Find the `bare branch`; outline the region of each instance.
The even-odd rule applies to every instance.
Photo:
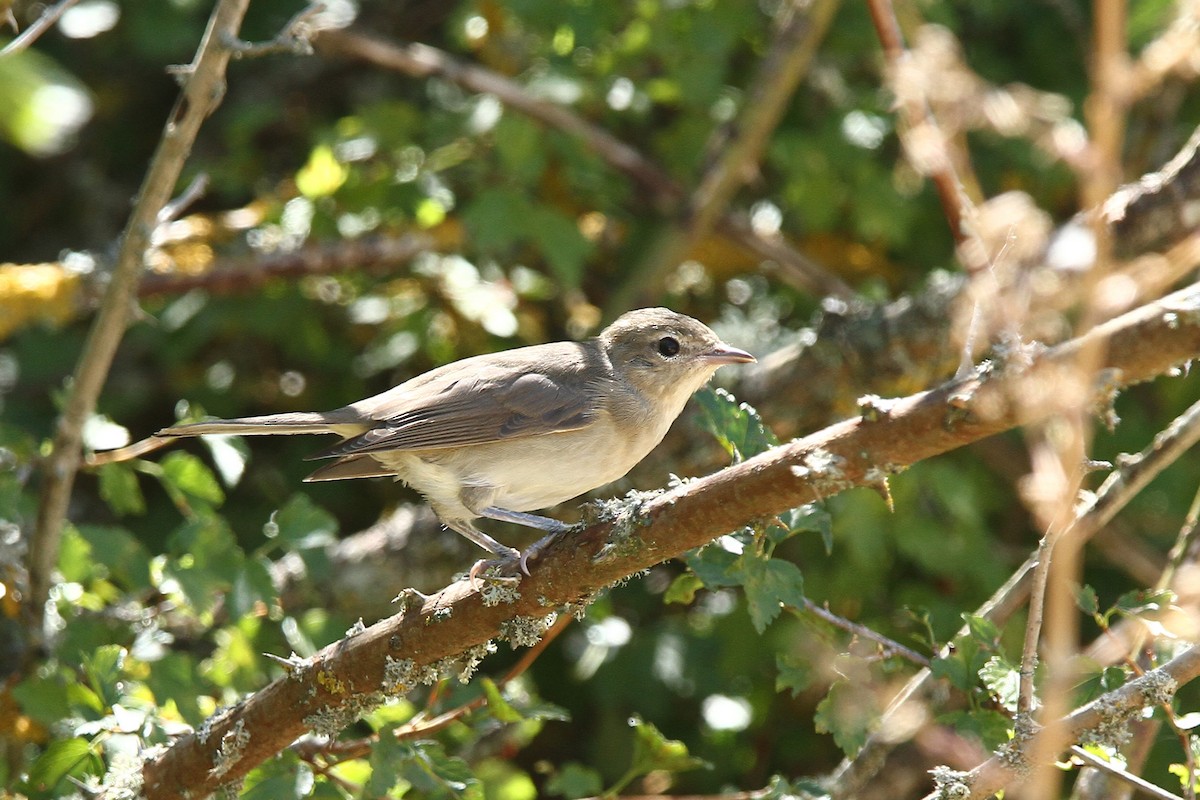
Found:
[[[133,300],[160,211],[168,203],[200,126],[223,97],[229,50],[220,44],[224,36],[235,36],[250,0],[221,0],[216,5],[179,98],[166,125],[123,234],[105,300],[95,320],[69,386],[65,408],[59,420],[51,454],[45,461],[41,502],[30,549],[31,598],[28,607],[34,617],[34,636],[41,630],[42,609],[49,592],[74,478],[81,460],[81,429],[93,410],[129,318]]]
[[[59,2],[45,9],[35,22],[0,51],[0,57],[11,55],[22,51],[29,47],[72,6],[80,0],[60,0]],[[11,9],[8,13],[11,19]]]

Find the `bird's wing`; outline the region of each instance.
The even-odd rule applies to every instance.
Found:
[[[500,359],[446,371],[414,385],[403,385],[371,401],[371,417],[378,421],[369,429],[313,456],[316,460],[392,450],[438,449],[479,444],[586,428],[599,410],[593,380],[569,358],[551,364],[549,369],[520,373]]]

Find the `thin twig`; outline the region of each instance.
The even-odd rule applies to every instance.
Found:
[[[936,167],[927,171],[935,187],[954,240],[959,246],[971,238],[965,226],[968,202],[962,188],[963,184],[955,169],[946,143],[946,151]],[[868,6],[873,23],[891,73],[894,77],[898,66],[906,59],[910,58],[891,0],[868,0]],[[901,103],[902,120],[910,131],[924,127],[940,134],[940,129],[926,102],[905,102]],[[983,268],[984,264],[967,264],[968,269],[972,271]],[[904,93],[896,92],[898,98]]]
[[[65,407],[58,421],[52,451],[43,464],[44,480],[38,515],[30,546],[30,576],[31,594],[27,610],[32,619],[31,634],[38,637],[42,629],[43,607],[49,594],[73,482],[81,460],[82,427],[94,409],[130,315],[144,261],[160,211],[168,203],[201,124],[222,98],[230,51],[220,43],[224,37],[236,35],[250,0],[220,0],[214,9],[184,87],[166,125],[125,228],[105,299],[93,325],[69,385]]]
[[[865,626],[835,614],[826,607],[818,605],[806,597],[804,601],[803,610],[808,613],[819,618],[832,625],[848,632],[856,637],[876,643],[881,649],[884,656],[900,656],[921,667],[929,667],[929,659],[921,654]]]
[[[177,197],[165,205],[157,215],[157,224],[163,225],[174,220],[197,200],[208,190],[209,179],[206,173],[196,175],[186,189]]]
[[[57,3],[45,9],[35,22],[0,51],[0,58],[23,51],[32,45],[47,30],[72,6],[80,0],[61,0]]]
[[[1082,747],[1076,745],[1071,748],[1072,754],[1093,768],[1101,770],[1114,777],[1132,786],[1139,791],[1158,800],[1182,800],[1184,799],[1140,777],[1120,768],[1117,764],[1103,759]]]
[[[324,2],[314,2],[293,16],[276,37],[266,42],[258,43],[245,42],[239,39],[229,42],[235,59],[252,58],[275,54],[311,55],[313,51],[311,39],[313,33],[311,21],[328,8]]]

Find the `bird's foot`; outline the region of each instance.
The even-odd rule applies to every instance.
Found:
[[[570,527],[564,525],[561,530],[556,530],[541,538],[521,553],[518,561],[520,570],[524,575],[529,576],[530,574],[528,563],[530,559],[536,560],[547,547],[562,533],[566,532]]]
[[[468,576],[472,589],[478,591],[481,578],[487,582],[505,585],[514,585],[520,582],[520,578],[515,575],[506,575],[502,572],[507,568],[511,568],[514,564],[521,565],[522,553],[512,548],[506,548],[507,552],[497,553],[498,558],[478,560],[470,569]]]

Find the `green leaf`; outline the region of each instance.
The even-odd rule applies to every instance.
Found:
[[[64,527],[58,555],[58,566],[64,580],[74,582],[83,583],[89,581],[96,573],[94,564],[91,545],[81,534],[78,530],[69,524]]]
[[[524,718],[515,708],[504,699],[498,687],[491,678],[483,677],[481,682],[487,701],[488,708],[497,720],[504,723],[515,723],[520,721]]]
[[[78,532],[90,546],[90,558],[108,568],[110,578],[129,591],[136,592],[151,587],[150,555],[145,546],[124,528],[112,526],[82,525]]]
[[[787,538],[803,532],[814,532],[820,534],[827,554],[832,553],[832,516],[826,508],[815,503],[809,503],[782,513],[778,518],[782,525],[771,525],[767,531],[771,536],[772,542],[777,544]],[[783,534],[778,534],[781,529]]]
[[[668,739],[652,724],[644,721],[636,715],[628,720],[635,732],[634,751],[629,773],[635,777],[659,770],[670,772],[684,771],[709,766],[708,762],[690,755],[686,745],[682,741]]]
[[[146,508],[145,501],[135,470],[127,463],[116,462],[103,465],[99,470],[99,491],[101,497],[113,512],[119,516],[131,514],[136,515],[144,515]]]
[[[1098,616],[1099,612],[1099,603],[1097,594],[1091,586],[1085,584],[1076,588],[1075,593],[1076,604],[1084,613],[1094,617]]]
[[[338,529],[338,523],[335,517],[324,509],[316,505],[306,494],[294,494],[272,517],[275,533],[282,539],[299,549],[324,547],[335,542]]]
[[[776,672],[775,691],[780,692],[787,690],[795,697],[811,685],[813,676],[811,667],[807,661],[799,657],[782,654],[776,654]]]
[[[276,595],[274,583],[270,573],[270,562],[264,558],[246,558],[234,581],[226,600],[229,606],[231,616],[236,618],[253,612],[260,603],[269,606],[274,602]]]
[[[92,752],[90,743],[86,739],[78,738],[70,738],[51,742],[30,769],[28,783],[39,792],[53,792],[68,775],[80,776],[87,766],[99,767],[98,760]]]
[[[672,582],[664,594],[663,601],[667,604],[677,604],[688,605],[694,602],[697,591],[703,588],[703,582],[693,573],[684,573],[677,576]]]
[[[224,493],[212,471],[197,457],[181,451],[176,451],[165,457],[161,462],[163,483],[193,499],[198,500],[212,507],[219,507],[224,501]]]
[[[545,783],[545,789],[549,794],[562,796],[571,800],[598,795],[601,791],[603,786],[601,777],[597,771],[593,769],[574,762],[568,762],[560,767]]]
[[[11,691],[12,696],[20,705],[22,712],[46,727],[59,722],[73,713],[61,679],[56,674],[44,677],[35,676],[28,678],[14,686]],[[95,711],[101,711],[97,702]]]
[[[128,651],[122,646],[112,644],[99,647],[89,656],[83,657],[83,670],[94,693],[101,698],[105,708],[118,701],[120,694],[119,682],[122,674],[124,662]]]
[[[401,751],[405,754],[399,774],[417,790],[429,797],[458,797],[469,788],[477,785],[477,780],[464,760],[447,755],[442,744],[431,741],[417,741],[402,747]]]
[[[763,452],[778,444],[778,440],[770,429],[765,425],[755,409],[747,404],[738,402],[734,396],[725,390],[720,388],[702,390],[695,395],[702,414],[701,425],[712,434],[736,462]]]
[[[843,680],[832,684],[827,695],[818,704],[814,718],[815,727],[819,732],[832,734],[836,743],[847,756],[852,756],[860,750],[878,714],[871,701],[873,696],[868,692],[863,692]]]
[[[1013,724],[1010,717],[1003,713],[992,709],[978,709],[962,710],[939,715],[937,719],[939,723],[951,726],[960,733],[972,735],[980,740],[988,750],[993,750],[1009,741]]]
[[[301,791],[298,778],[299,765],[297,756],[290,751],[285,750],[273,758],[268,760],[251,770],[246,776],[241,791],[237,796],[242,800],[284,800],[309,796],[307,791]]]
[[[746,551],[739,560],[740,572],[752,623],[760,635],[779,614],[783,606],[802,607],[804,602],[803,585],[803,576],[799,568],[793,563],[778,559],[764,559]]]
[[[999,645],[1000,631],[994,623],[984,617],[968,614],[963,614],[963,619],[967,624],[970,636],[983,647],[990,649],[994,649]]]
[[[741,579],[737,572],[739,556],[715,543],[691,551],[685,556],[685,560],[691,570],[703,584],[705,588],[712,589],[738,585]]]
[[[979,671],[979,675],[988,691],[995,696],[1004,708],[1012,713],[1016,713],[1020,679],[1019,669],[1000,656],[991,656]]]

